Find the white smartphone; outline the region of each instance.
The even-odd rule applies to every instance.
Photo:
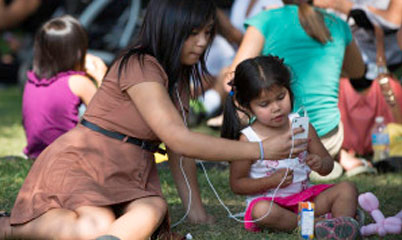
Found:
[[[304,129],[304,131],[295,135],[294,136],[295,139],[304,139],[308,138],[309,122],[309,118],[307,117],[296,117],[292,119],[292,129],[294,129],[300,127]]]

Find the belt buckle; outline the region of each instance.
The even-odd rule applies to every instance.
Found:
[[[154,153],[158,151],[159,146],[155,144],[149,143],[143,140],[141,146],[144,149],[150,151]]]

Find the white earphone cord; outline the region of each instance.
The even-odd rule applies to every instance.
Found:
[[[289,168],[286,168],[286,172],[284,176],[278,186],[276,187],[271,200],[269,209],[264,215],[257,219],[253,220],[243,220],[236,217],[237,214],[233,215],[227,206],[223,202],[213,185],[208,175],[205,167],[201,160],[199,162],[202,168],[205,176],[210,187],[214,193],[216,197],[220,203],[227,212],[230,218],[231,218],[238,222],[245,223],[254,223],[260,221],[269,215],[272,209],[273,204],[275,196],[280,187],[285,181],[289,171]],[[184,178],[189,192],[188,206],[186,212],[182,218],[176,223],[172,224],[171,229],[182,223],[189,213],[191,206],[192,191],[183,167],[182,160],[183,162],[183,156],[181,156],[179,162],[180,160],[180,168],[182,172]],[[186,117],[184,112],[184,108],[177,88],[176,89],[176,95],[179,102],[180,107],[184,123],[187,128],[187,122]],[[292,143],[289,158],[292,156],[294,148],[294,138],[293,129],[291,129],[292,135]]]
[[[172,224],[171,228],[173,228],[182,223],[188,215],[191,207],[192,193],[190,185],[187,177],[183,167],[183,156],[180,156],[179,163],[180,161],[180,168],[182,173],[185,180],[186,185],[188,189],[189,194],[188,197],[188,205],[185,213],[182,218],[178,221],[176,223]],[[182,115],[183,120],[186,127],[188,126],[187,121],[184,110],[183,104],[180,97],[177,87],[176,85],[175,93],[176,91],[176,96],[178,100],[180,107]]]

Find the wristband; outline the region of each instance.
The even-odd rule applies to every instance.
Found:
[[[262,141],[257,142],[259,143],[260,153],[260,160],[264,160],[264,151]]]

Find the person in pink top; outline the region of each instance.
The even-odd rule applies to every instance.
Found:
[[[27,142],[24,152],[29,158],[34,159],[51,143],[61,135],[76,126],[79,120],[79,107],[83,103],[87,106],[95,93],[97,88],[91,79],[95,80],[97,85],[99,86],[106,71],[107,67],[100,58],[86,54],[88,45],[88,41],[86,32],[77,20],[70,16],[64,16],[48,20],[38,31],[35,38],[34,51],[33,70],[29,71],[27,75],[28,79],[25,85],[23,96],[22,108],[23,126],[26,134]]]

